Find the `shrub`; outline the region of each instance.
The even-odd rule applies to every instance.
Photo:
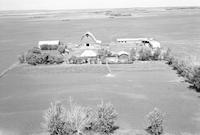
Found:
[[[189,79],[188,83],[189,81],[197,91],[200,92],[200,67],[194,67],[192,74],[190,77],[191,78],[187,78]]]
[[[77,64],[77,57],[73,56],[70,58],[69,59],[69,63],[72,64]]]
[[[22,54],[18,56],[18,59],[20,63],[25,63],[26,61],[26,59],[25,54]]]
[[[59,102],[51,103],[51,105],[49,109],[45,112],[44,117],[44,122],[42,123],[42,127],[51,135],[71,135],[75,134],[77,135],[81,135],[90,130],[91,128],[91,124],[94,118],[93,119],[93,114],[94,114],[91,109],[87,107],[83,107],[76,104],[71,101],[70,102],[69,108],[67,111],[66,108]]]
[[[33,65],[42,64],[42,55],[40,54],[36,54],[32,53],[34,54],[28,54],[26,58],[27,63]]]
[[[155,108],[154,109],[154,110],[147,115],[148,123],[148,127],[146,129],[147,132],[152,135],[159,135],[163,134],[163,125],[164,115],[159,109]]]
[[[111,56],[113,54],[111,52],[105,49],[102,49],[98,50],[98,56],[99,58]]]
[[[83,107],[78,105],[74,103],[73,104],[71,100],[70,103],[70,107],[66,114],[66,121],[73,132],[74,133],[78,135],[81,135],[85,133],[83,132],[87,132],[86,131],[91,129],[91,124],[93,120],[93,113],[91,109],[87,107]]]
[[[165,57],[165,61],[166,60],[168,65],[172,65],[176,60],[174,56],[167,56],[169,57]]]
[[[140,51],[139,49],[139,58],[138,59],[143,61],[147,61],[152,59],[152,54],[150,49],[146,48],[143,47],[143,49],[142,47]]]
[[[66,110],[65,109],[61,103],[59,102],[54,102],[56,103],[51,103],[51,105],[49,109],[45,112],[44,117],[44,123],[42,123],[43,128],[51,135],[64,135],[66,134],[66,130],[65,115]]]
[[[33,65],[41,64],[42,62],[42,53],[40,49],[36,47],[33,48],[29,50],[28,51],[28,52],[25,59],[26,59],[27,63]]]
[[[55,57],[55,62],[56,64],[60,64],[64,62],[64,58],[62,57]]]
[[[172,56],[171,51],[171,49],[169,47],[164,55],[164,60],[166,60],[170,57]]]
[[[117,129],[119,128],[115,125],[115,122],[117,118],[118,115],[115,109],[112,104],[109,103],[105,104],[103,102],[99,105],[98,106],[97,110],[95,114],[95,118],[92,129],[96,132],[100,133],[101,134],[108,134],[112,133]]]
[[[77,135],[81,135],[89,133],[92,133],[109,134],[118,128],[114,125],[117,117],[117,114],[112,104],[102,104],[98,106],[97,110],[94,110],[88,107],[86,107],[80,106],[74,103],[70,100],[69,109],[67,109],[59,102],[51,103],[51,105],[49,109],[45,112],[44,117],[44,121],[42,124],[43,128],[51,135],[71,135],[75,134]]]
[[[59,50],[57,51],[61,54],[64,54],[65,52],[66,46],[64,45],[60,45],[57,50]]]
[[[32,48],[34,49],[30,49],[25,57],[25,59],[27,63],[32,65],[43,64],[59,64],[64,62],[64,58],[59,56],[54,56],[48,53],[42,53],[41,50],[40,50],[37,48]]]
[[[161,60],[160,56],[161,54],[161,50],[162,49],[158,48],[154,51],[152,58],[152,60]]]
[[[132,48],[130,52],[130,59],[131,61],[135,61],[137,58],[136,53],[137,55],[136,49],[134,48]]]
[[[76,64],[84,64],[85,62],[85,58],[76,58]]]
[[[58,49],[58,45],[42,45],[40,46],[41,50],[57,50]]]
[[[32,49],[28,50],[28,54],[29,53],[42,54],[41,50],[37,47],[33,47]]]

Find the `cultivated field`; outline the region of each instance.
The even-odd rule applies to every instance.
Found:
[[[139,63],[131,65],[111,65],[111,69],[114,75],[113,79],[106,77],[107,71],[105,65],[76,66],[76,65],[43,66],[33,67],[25,65],[16,68],[7,73],[4,77],[0,78],[0,135],[15,134],[24,135],[41,132],[40,123],[42,120],[43,111],[48,108],[51,101],[58,100],[65,100],[71,95],[76,101],[82,105],[96,105],[101,99],[112,102],[119,113],[118,125],[123,129],[136,129],[143,130],[145,126],[145,115],[155,107],[159,108],[166,113],[166,131],[175,134],[180,134],[186,132],[200,134],[200,101],[199,94],[189,90],[188,85],[182,81],[171,68],[162,62],[155,62]],[[32,14],[28,13],[24,16],[24,13],[12,14],[5,12],[0,13],[0,72],[12,65],[17,59],[17,55],[36,45],[39,40],[52,40],[57,39],[66,42],[78,43],[83,33],[90,31],[95,34],[96,38],[101,40],[105,43],[109,43],[119,37],[153,37],[161,42],[162,46],[171,48],[182,57],[190,55],[199,56],[200,36],[199,22],[200,22],[198,9],[185,10],[178,12],[173,12],[173,14],[160,14],[160,10],[154,11],[152,15],[144,15],[145,13],[139,16],[103,16],[102,13],[98,16],[99,12],[91,13],[95,16],[91,20],[90,15],[78,18],[76,10],[76,18],[64,12],[58,14],[54,13],[43,14],[43,16],[37,12]]]

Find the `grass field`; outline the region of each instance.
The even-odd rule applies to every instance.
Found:
[[[143,129],[145,125],[145,115],[155,107],[159,108],[166,113],[166,132],[175,133],[179,134],[185,132],[196,133],[200,133],[200,111],[199,109],[200,105],[198,95],[187,88],[187,84],[181,82],[179,77],[167,65],[162,62],[153,62],[141,63],[139,62],[132,65],[112,65],[111,67],[114,77],[110,78],[106,77],[107,71],[105,65],[87,65],[79,66],[73,65],[47,66],[49,67],[41,66],[36,67],[26,66],[18,67],[11,71],[1,79],[0,85],[1,89],[0,106],[0,122],[1,120],[0,126],[2,130],[6,130],[21,134],[26,134],[41,131],[40,124],[42,120],[43,111],[48,108],[51,101],[58,100],[67,100],[71,96],[80,104],[93,106],[100,102],[101,99],[113,103],[119,113],[118,125],[123,129]]]
[[[166,131],[170,133],[178,134],[186,132],[200,134],[200,101],[199,94],[194,92],[189,89],[187,84],[181,81],[174,71],[162,62],[150,63],[146,63],[135,63],[132,65],[113,65],[110,67],[115,77],[111,78],[106,78],[107,70],[104,65],[78,66],[47,66],[32,67],[25,65],[14,69],[10,71],[2,78],[0,78],[0,134],[7,135],[13,134],[22,135],[33,133],[41,132],[40,123],[42,120],[43,111],[48,108],[50,102],[59,99],[66,99],[71,95],[79,104],[95,106],[101,99],[112,102],[116,108],[120,115],[118,123],[122,129],[143,129],[145,125],[145,115],[155,107],[159,108],[166,113]],[[62,17],[54,17],[58,14],[52,13],[44,14],[45,18],[38,16],[34,17],[19,15],[8,15],[4,16],[4,13],[0,13],[0,72],[12,65],[17,59],[17,55],[36,45],[39,40],[52,40],[57,39],[66,42],[78,43],[82,35],[87,31],[91,32],[99,39],[106,43],[113,41],[119,37],[152,37],[160,41],[162,46],[169,47],[183,57],[188,55],[199,56],[200,36],[200,32],[199,25],[200,21],[199,14],[195,8],[195,14],[190,10],[185,14],[177,12],[173,12],[173,14],[156,15],[156,11],[152,16],[128,17],[117,17],[111,18],[107,16],[96,17],[92,19],[86,18],[67,19]]]

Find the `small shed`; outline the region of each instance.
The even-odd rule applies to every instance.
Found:
[[[38,43],[38,47],[42,50],[57,50],[58,46],[61,44],[59,40],[51,40],[49,41],[39,41]]]

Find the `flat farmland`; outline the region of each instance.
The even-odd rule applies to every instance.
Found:
[[[174,71],[163,62],[145,62],[147,63],[137,62],[131,65],[110,65],[114,77],[106,77],[108,71],[105,65],[71,65],[49,66],[40,66],[36,67],[28,66],[20,66],[14,69],[1,79],[0,84],[1,89],[0,104],[0,126],[3,133],[27,134],[41,132],[42,130],[40,124],[42,121],[42,116],[44,112],[49,106],[51,101],[62,100],[66,103],[70,96],[78,103],[82,105],[94,107],[103,100],[106,102],[111,102],[116,108],[119,114],[119,118],[117,123],[121,129],[129,130],[133,130],[137,129],[142,130],[145,126],[145,115],[155,107],[160,108],[166,115],[165,127],[166,132],[177,134],[180,134],[186,132],[200,134],[200,104],[198,94],[193,91],[188,89],[188,85],[179,78]]]

